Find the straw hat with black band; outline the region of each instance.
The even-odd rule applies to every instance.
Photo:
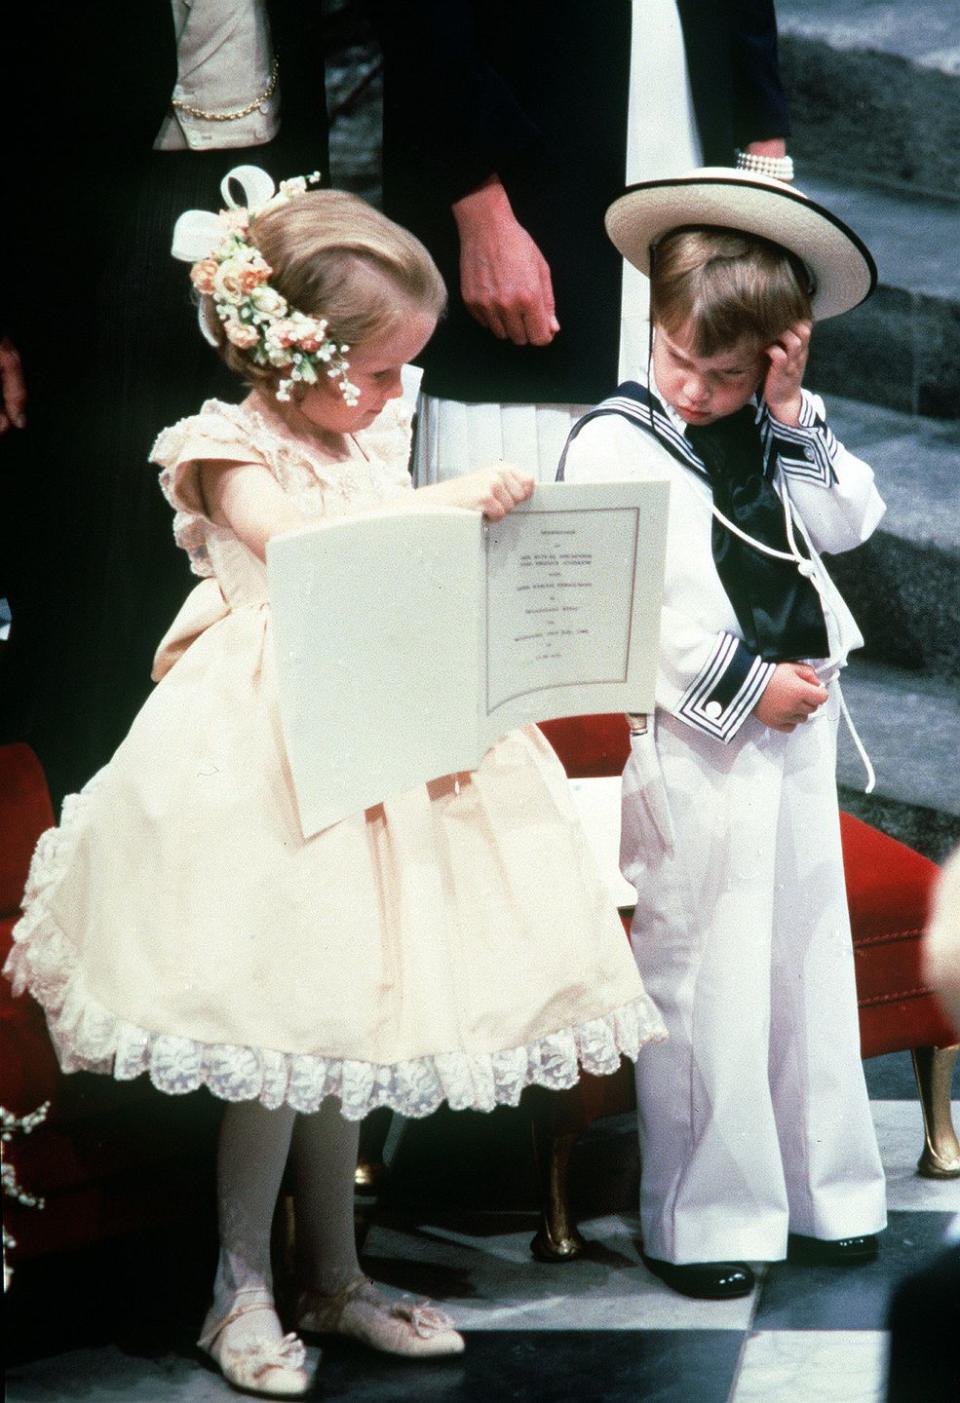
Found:
[[[877,284],[877,266],[863,241],[839,218],[789,184],[756,173],[722,167],[704,167],[680,177],[647,181],[628,187],[608,208],[605,219],[607,233],[623,257],[645,274],[651,273],[651,253],[659,239],[676,228],[704,226],[726,228],[752,234],[783,246],[802,260],[811,275],[814,320],[823,320],[853,309],[871,295]]]

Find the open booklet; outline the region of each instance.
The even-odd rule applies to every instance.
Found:
[[[394,508],[327,521],[271,540],[267,553],[283,731],[305,836],[431,779],[476,768],[488,747],[511,727],[560,716],[653,709],[662,585],[668,486],[662,482],[544,485],[500,522],[488,523],[476,512],[447,507]]]

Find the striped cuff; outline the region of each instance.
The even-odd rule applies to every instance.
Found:
[[[803,393],[799,426],[784,425],[771,414],[770,421],[781,469],[787,477],[808,481],[829,488],[837,481],[833,466],[838,449],[837,440],[825,421],[818,416],[809,397]]]
[[[733,738],[756,704],[776,667],[775,663],[765,661],[750,652],[742,640],[724,631],[719,636],[708,660],[681,699],[675,714],[683,721],[701,732],[725,743]]]

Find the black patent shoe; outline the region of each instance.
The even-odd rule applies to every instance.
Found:
[[[719,1300],[731,1299],[748,1295],[756,1285],[756,1278],[750,1267],[745,1262],[713,1262],[682,1264],[675,1264],[649,1257],[643,1253],[642,1259],[648,1270],[676,1291],[688,1297]]]
[[[880,1251],[877,1235],[863,1235],[833,1240],[825,1240],[798,1234],[790,1234],[788,1241],[788,1261],[818,1265],[838,1266],[862,1264],[874,1260]]]

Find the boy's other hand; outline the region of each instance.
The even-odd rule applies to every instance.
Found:
[[[828,694],[813,668],[806,664],[788,662],[777,665],[759,701],[753,709],[753,714],[765,725],[780,732],[791,732],[802,723],[827,700]]]
[[[764,383],[764,396],[771,414],[782,423],[795,427],[799,424],[799,418],[802,405],[801,387],[808,357],[812,326],[811,321],[800,321],[784,331],[775,342],[764,349],[770,364]]]

